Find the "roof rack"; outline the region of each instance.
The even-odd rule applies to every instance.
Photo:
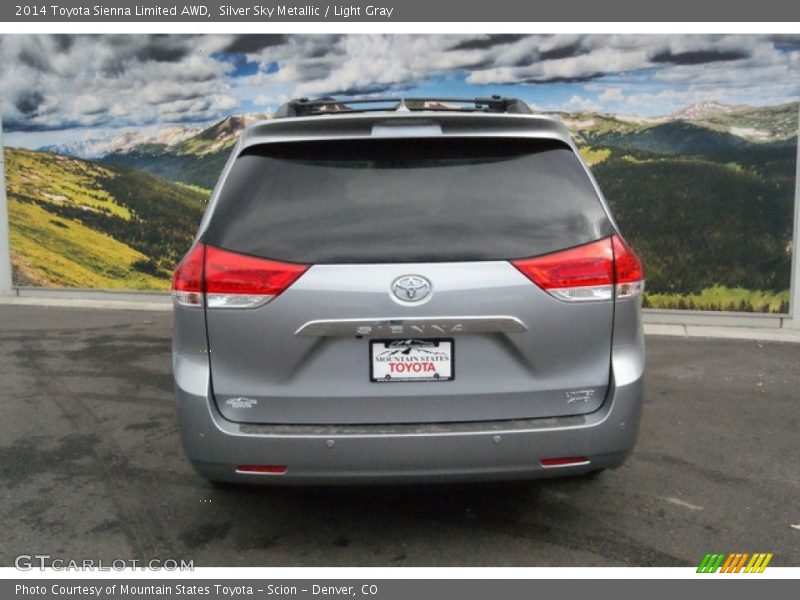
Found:
[[[279,106],[274,114],[274,118],[285,118],[332,114],[357,113],[383,111],[405,112],[420,111],[469,112],[500,113],[531,114],[531,108],[519,98],[508,98],[496,95],[486,98],[409,97],[388,97],[356,98],[344,100],[338,100],[332,97],[325,97],[317,99],[301,98],[293,99]]]

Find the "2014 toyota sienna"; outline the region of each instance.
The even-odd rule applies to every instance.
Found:
[[[446,99],[295,100],[280,107],[274,118],[249,126],[235,146],[206,211],[195,242],[175,272],[173,366],[184,450],[197,471],[211,481],[275,483],[342,483],[509,479],[584,473],[619,466],[633,449],[639,426],[643,392],[644,348],[641,321],[642,266],[619,232],[600,191],[563,124],[555,118],[533,114],[521,100],[496,97],[466,101]]]

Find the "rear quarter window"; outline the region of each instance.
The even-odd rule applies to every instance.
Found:
[[[245,149],[234,161],[202,239],[209,244],[238,252],[285,261],[315,264],[503,260],[533,256],[594,241],[613,233],[612,226],[582,165],[569,147],[554,141],[499,138],[434,138],[430,139],[375,139],[265,144]]]

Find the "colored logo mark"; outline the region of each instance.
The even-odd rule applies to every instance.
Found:
[[[697,569],[696,573],[763,573],[773,556],[773,553],[707,553]]]

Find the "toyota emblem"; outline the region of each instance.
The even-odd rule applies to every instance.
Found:
[[[400,300],[406,302],[417,302],[422,300],[430,294],[431,290],[431,283],[423,277],[414,275],[399,277],[392,285],[392,293]]]

